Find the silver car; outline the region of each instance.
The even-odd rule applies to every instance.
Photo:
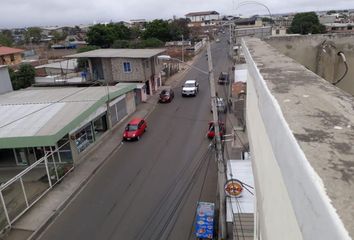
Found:
[[[218,112],[228,113],[227,112],[227,107],[225,102],[223,98],[217,98],[216,101],[216,107]],[[211,111],[212,113],[212,108]]]

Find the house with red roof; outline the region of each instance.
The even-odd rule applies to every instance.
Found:
[[[0,46],[0,65],[16,65],[21,63],[22,61],[22,53],[25,51],[22,49],[13,48],[2,46]]]

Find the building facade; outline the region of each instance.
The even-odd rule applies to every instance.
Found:
[[[0,94],[2,94],[13,91],[13,89],[11,81],[8,70],[7,66],[3,65],[0,65]]]
[[[10,66],[13,65],[17,65],[21,63],[22,61],[22,54],[24,51],[25,50],[15,48],[11,48],[3,46],[0,46],[0,65],[6,65]]]
[[[158,61],[157,56],[164,53],[166,49],[101,49],[68,56],[66,58],[88,58],[89,72],[88,80],[95,81],[100,81],[106,83],[143,83],[144,85],[140,92],[142,98],[146,100],[146,95],[152,95],[162,83],[161,78],[162,64]]]
[[[60,162],[74,162],[78,160],[86,150],[93,146],[108,130],[134,111],[136,106],[134,94],[135,84],[117,84],[116,86],[102,87],[70,88],[41,88],[18,91],[0,95],[0,117],[1,121],[0,138],[0,167],[22,166],[26,167],[34,163],[40,159],[46,154],[56,152]]]
[[[354,235],[354,209],[348,200],[354,197],[353,164],[353,127],[353,96],[339,89],[261,40],[254,38],[247,38],[242,41],[242,46],[248,67],[247,82],[247,124],[256,194],[255,215],[256,238],[265,240],[270,239],[352,239]]]

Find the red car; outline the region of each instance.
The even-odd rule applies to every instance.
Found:
[[[136,139],[134,140],[139,140],[142,135],[146,130],[147,126],[147,124],[145,120],[140,118],[135,118],[129,122],[126,127],[123,136],[123,140],[131,140]]]
[[[215,133],[214,122],[209,122],[208,127],[207,137],[210,139],[213,139],[215,137]],[[220,122],[219,123],[219,128],[220,136],[221,138],[224,134],[225,136],[226,131],[224,123]]]

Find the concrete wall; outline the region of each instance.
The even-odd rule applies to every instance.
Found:
[[[212,15],[208,15],[194,16],[188,16],[187,18],[191,20],[191,22],[199,22],[213,20],[217,20],[219,19],[219,15],[215,14],[210,14]]]
[[[143,67],[143,63],[142,59],[132,59],[113,58],[111,61],[112,73],[113,77],[112,79],[117,82],[125,82],[123,81],[132,82],[141,82],[145,81],[149,79],[149,71]],[[130,62],[132,71],[129,73],[125,73],[123,70],[123,63],[126,62]]]
[[[126,93],[126,98],[127,114],[129,115],[134,112],[135,112],[136,108],[135,97],[134,99],[135,92],[133,91]]]
[[[262,236],[262,240],[274,240],[278,239],[297,240],[303,239],[301,234],[300,227],[297,222],[295,214],[283,179],[281,170],[278,165],[276,157],[270,142],[268,133],[264,124],[260,110],[259,102],[260,100],[257,91],[256,81],[262,81],[256,75],[248,75],[247,86],[247,111],[246,113],[248,134],[253,162],[253,168],[257,202],[256,200],[256,206],[258,213],[257,219],[259,227],[258,232]]]
[[[339,90],[291,59],[286,57],[264,42],[255,38],[244,40],[242,44],[248,67],[247,92],[247,126],[255,181],[257,222],[257,237],[264,240],[303,239],[350,239],[354,233],[354,218],[353,209],[347,199],[353,199],[354,180],[353,173],[350,166],[354,166],[353,156],[354,152],[353,144],[354,128],[354,110],[353,97]]]
[[[16,54],[12,54],[0,56],[0,65],[16,65],[21,63],[22,59],[22,54],[20,53],[14,53]]]
[[[13,91],[13,89],[10,78],[8,70],[9,69],[5,66],[0,66],[0,94],[1,94]]]
[[[330,82],[335,82],[340,79],[345,71],[345,67],[341,58],[337,54],[340,50],[345,54],[349,68],[347,75],[344,78],[337,86],[351,94],[354,95],[354,68],[351,66],[354,66],[354,35],[350,34],[334,34],[332,35],[318,35],[296,36],[273,37],[266,39],[268,43],[290,58],[292,58],[307,68]]]

